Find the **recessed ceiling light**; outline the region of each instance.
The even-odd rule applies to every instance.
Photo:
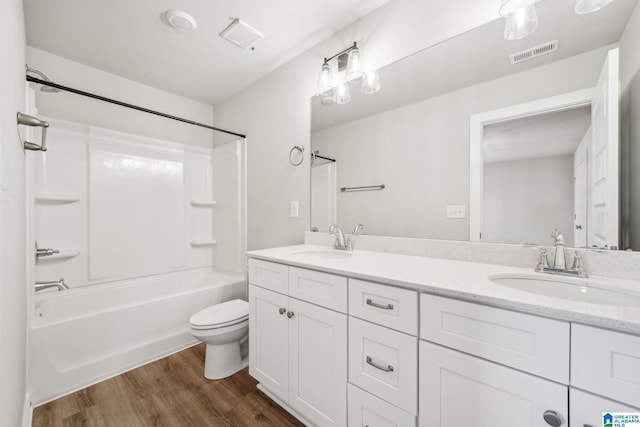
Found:
[[[197,26],[196,20],[190,15],[183,11],[177,10],[170,10],[166,12],[166,17],[169,24],[176,30],[186,32],[195,30]]]

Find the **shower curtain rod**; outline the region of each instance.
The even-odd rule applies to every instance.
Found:
[[[212,126],[186,119],[149,109],[109,98],[83,91],[58,84],[53,82],[40,79],[31,76],[27,74],[26,79],[27,81],[51,87],[76,94],[125,107],[166,118],[201,127],[229,134],[243,138],[246,138],[246,135],[230,131]]]

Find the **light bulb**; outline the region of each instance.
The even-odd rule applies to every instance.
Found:
[[[537,15],[534,4],[523,7],[514,11],[511,15],[507,16],[504,32],[504,38],[508,40],[517,40],[525,37],[534,32],[538,25]]]
[[[366,94],[371,94],[375,93],[379,91],[381,87],[378,72],[375,70],[367,72],[363,80],[361,87],[361,91]]]
[[[358,48],[354,48],[349,52],[348,63],[346,73],[346,79],[348,82],[359,83],[363,79],[365,75],[364,66],[362,59],[360,50]]]
[[[345,80],[335,87],[334,98],[335,103],[340,105],[349,103],[351,99],[350,96],[350,92],[348,84]]]
[[[316,94],[320,96],[325,95],[331,95],[333,91],[333,77],[331,67],[326,61],[322,66],[318,79],[317,89]]]
[[[614,0],[576,0],[575,8],[574,9],[575,13],[580,14],[586,14],[594,12],[599,10],[605,7],[610,4]]]

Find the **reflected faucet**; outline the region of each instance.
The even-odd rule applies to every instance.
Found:
[[[582,266],[581,259],[577,250],[574,255],[574,260],[571,268],[567,268],[566,263],[565,250],[564,246],[565,244],[563,234],[556,229],[552,232],[551,236],[554,240],[555,251],[554,262],[553,266],[549,266],[546,249],[541,250],[539,262],[534,271],[546,273],[582,277],[588,277],[586,271]]]
[[[69,286],[64,282],[64,278],[61,278],[57,281],[35,281],[35,291],[36,293],[43,290],[53,288],[57,288],[58,291],[67,290],[69,289]]]

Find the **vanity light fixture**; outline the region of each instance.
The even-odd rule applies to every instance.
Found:
[[[608,5],[614,1],[612,0],[576,0],[575,8],[574,9],[575,13],[580,14],[586,14],[594,12],[600,10]]]
[[[373,94],[380,90],[380,82],[378,74],[376,70],[366,71],[364,66],[362,54],[355,41],[354,44],[348,48],[329,58],[324,59],[318,79],[316,95],[321,97],[321,104],[325,106],[331,106],[337,104],[345,104],[351,101],[350,90],[350,84],[359,84],[361,91],[366,94]],[[336,58],[337,67],[334,71],[331,62]]]
[[[540,0],[502,0],[499,12],[500,16],[506,18],[506,22],[504,32],[504,38],[508,40],[517,40],[525,37],[534,32],[538,25],[537,14],[535,8],[535,3]]]

